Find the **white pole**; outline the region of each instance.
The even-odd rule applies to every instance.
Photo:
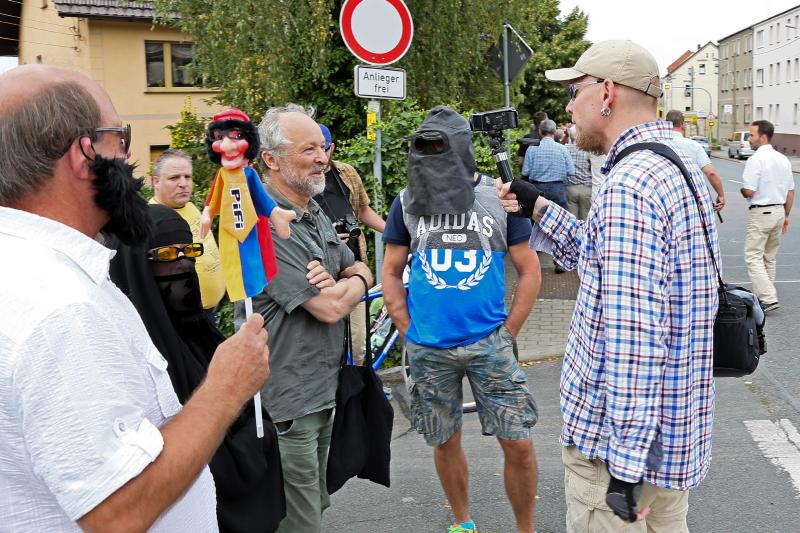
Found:
[[[263,419],[261,407],[261,394],[259,390],[254,396],[255,415],[257,435],[258,438],[263,438],[264,434]],[[249,320],[253,313],[252,300],[249,296],[245,300],[246,320]]]
[[[383,198],[382,175],[382,132],[379,126],[375,128],[375,142],[374,140],[375,151],[373,167],[373,171],[376,181],[375,210],[383,219]],[[376,231],[374,235],[375,241],[375,279],[377,283],[381,283],[381,276],[383,260],[383,247],[382,234]],[[381,115],[380,100],[371,100],[370,105],[375,111],[377,124],[380,125]],[[366,258],[361,259],[366,261]]]

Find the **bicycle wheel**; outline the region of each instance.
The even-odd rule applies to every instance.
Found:
[[[403,376],[407,392],[410,388],[410,367],[407,360],[407,352],[405,344],[402,349],[401,363],[403,372]],[[462,403],[462,413],[472,413],[477,411],[477,407],[476,402],[466,402]]]

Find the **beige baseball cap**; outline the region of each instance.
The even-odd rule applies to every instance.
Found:
[[[546,78],[552,81],[567,83],[587,75],[602,79],[606,79],[639,90],[657,98],[662,94],[658,67],[655,59],[651,53],[644,48],[629,40],[609,40],[594,44],[581,55],[574,67],[550,70],[545,71]]]

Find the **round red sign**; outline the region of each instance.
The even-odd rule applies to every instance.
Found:
[[[340,29],[343,40],[350,51],[359,59],[369,64],[378,65],[387,65],[395,62],[402,58],[410,47],[413,35],[413,23],[409,9],[402,0],[345,0],[340,13]]]

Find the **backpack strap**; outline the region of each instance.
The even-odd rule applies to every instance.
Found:
[[[717,274],[720,289],[726,286],[725,285],[710,242],[710,237],[704,217],[698,193],[690,174],[684,163],[675,151],[670,147],[664,144],[655,142],[647,142],[634,144],[625,148],[616,154],[611,165],[616,166],[618,162],[634,152],[648,150],[653,152],[665,158],[677,166],[683,175],[688,186],[692,193],[699,213],[700,219],[709,253]]]

